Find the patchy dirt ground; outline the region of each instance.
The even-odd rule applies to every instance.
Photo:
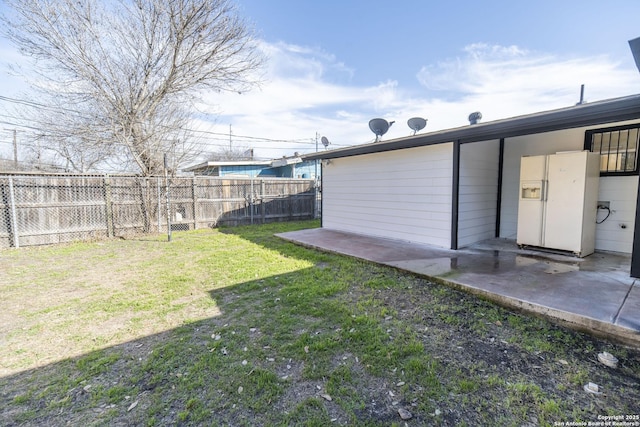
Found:
[[[425,351],[446,366],[471,378],[486,378],[486,382],[478,381],[477,386],[470,382],[467,389],[452,383],[449,388],[458,392],[450,392],[447,404],[440,407],[443,425],[489,425],[551,425],[556,422],[579,421],[597,421],[597,414],[637,414],[640,409],[640,352],[554,325],[545,320],[536,319],[497,307],[492,304],[457,291],[449,290],[446,295],[433,301],[432,291],[421,290],[421,279],[417,279],[417,289],[400,293],[380,290],[380,298],[397,309],[398,318],[420,332]],[[620,357],[619,367],[615,369],[605,366],[596,359],[601,351],[608,351]],[[583,386],[590,382],[598,384],[601,394],[586,393]],[[517,421],[509,405],[518,399],[522,417]],[[537,406],[547,407],[541,420],[532,412],[525,409]],[[556,410],[556,406],[574,407],[570,416],[565,410]],[[434,303],[434,310],[424,310],[425,300]],[[497,389],[491,386],[492,382],[502,383]]]

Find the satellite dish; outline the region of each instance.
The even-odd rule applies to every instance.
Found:
[[[407,123],[410,129],[414,130],[414,135],[425,127],[427,123],[427,120],[423,118],[419,117],[415,117],[410,119],[409,119]]]
[[[468,116],[468,119],[471,125],[477,124],[477,123],[481,118],[482,120],[482,116],[481,112],[477,111],[472,113]]]
[[[369,127],[376,136],[376,142],[378,142],[381,136],[385,134],[394,122],[388,122],[384,119],[380,118],[375,118],[369,121]]]
[[[325,148],[326,149],[330,143],[328,139],[324,136],[322,136],[321,141],[323,145]]]

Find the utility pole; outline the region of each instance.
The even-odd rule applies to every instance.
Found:
[[[233,125],[229,124],[229,152],[231,156],[232,148],[232,126]]]
[[[316,132],[315,139],[315,151],[317,154],[318,150],[318,140],[319,134],[320,133]],[[318,161],[316,158],[314,162],[315,164],[315,174],[314,179],[316,179],[317,181],[318,171]]]

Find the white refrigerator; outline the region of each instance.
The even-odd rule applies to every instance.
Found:
[[[517,236],[517,244],[521,246],[533,246],[571,252],[582,258],[594,252],[599,178],[599,154],[586,151],[573,151],[539,156],[526,156],[521,158]]]

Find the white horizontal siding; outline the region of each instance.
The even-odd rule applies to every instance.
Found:
[[[638,176],[609,176],[600,178],[599,185],[599,201],[610,201],[611,215],[600,224],[596,224],[596,249],[629,253],[632,252],[638,182]],[[606,211],[599,210],[597,220],[602,221],[606,215]]]
[[[323,226],[327,228],[449,247],[451,228],[452,143],[335,159],[323,166]],[[496,214],[499,142],[495,140],[461,145],[459,203],[458,246],[463,247],[480,240],[493,237]],[[525,155],[551,154],[560,151],[579,150],[583,148],[585,130],[599,127],[582,128],[509,138],[505,142],[500,237],[515,239],[517,231],[518,199],[520,158]],[[599,200],[610,202],[613,212],[610,218],[596,228],[596,249],[626,252],[631,252],[638,181],[637,177],[604,177],[600,179]]]
[[[493,140],[461,145],[460,155],[460,180],[458,210],[459,214],[458,231],[458,247],[464,247],[479,241],[495,237],[495,226],[497,207],[497,188],[499,168],[499,140]]]
[[[452,143],[335,159],[323,165],[323,227],[338,230],[423,243],[450,248],[452,161]]]

